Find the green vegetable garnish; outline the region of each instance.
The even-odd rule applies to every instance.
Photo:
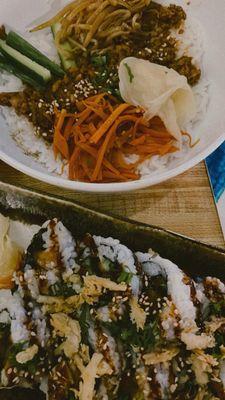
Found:
[[[211,302],[209,306],[209,314],[220,318],[225,317],[225,300],[220,300],[222,301],[215,302]]]
[[[76,398],[75,399],[75,394],[71,391],[70,390],[68,397],[68,399],[66,400],[75,400]]]
[[[7,45],[13,48],[23,55],[27,57],[34,62],[35,62],[53,73],[52,74],[60,78],[64,77],[65,73],[60,66],[51,60],[46,56],[38,50],[26,40],[15,32],[11,31],[10,31],[7,36],[6,41]]]
[[[134,78],[134,76],[130,67],[127,63],[124,63],[124,64],[126,68],[130,79],[130,83],[132,83]]]
[[[52,296],[54,296],[61,297],[59,296],[68,297],[75,295],[76,293],[76,292],[71,284],[70,285],[65,283],[66,282],[57,282],[49,288],[50,294]]]
[[[129,347],[137,347],[141,348],[142,346],[146,351],[150,351],[157,347],[162,347],[164,344],[163,338],[161,338],[160,326],[157,320],[147,322],[143,330],[137,331],[136,325],[131,322],[128,315],[124,315],[122,320],[118,322],[102,322],[102,326],[106,328],[114,337],[121,341],[125,345]]]
[[[120,283],[124,282],[128,284],[130,283],[133,276],[133,274],[125,271],[122,271],[117,280],[118,283]]]
[[[79,317],[79,321],[81,329],[82,339],[82,341],[86,344],[88,344],[88,331],[90,326],[88,322],[89,319],[90,321],[90,308],[88,304],[86,303],[84,303],[81,307],[81,313]]]
[[[107,56],[105,55],[103,56],[93,56],[91,57],[91,61],[92,65],[100,67],[98,66],[105,66],[107,63]]]

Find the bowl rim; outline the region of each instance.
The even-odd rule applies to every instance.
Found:
[[[158,184],[175,177],[185,172],[199,163],[207,157],[225,141],[225,132],[217,138],[217,139],[198,154],[177,167],[173,167],[171,170],[162,172],[159,175],[155,174],[152,178],[151,176],[134,181],[114,183],[89,183],[69,180],[51,174],[38,171],[33,168],[22,164],[22,162],[16,160],[0,149],[0,158],[1,160],[17,170],[29,176],[45,183],[63,188],[74,191],[90,193],[113,193],[133,191],[146,188]]]

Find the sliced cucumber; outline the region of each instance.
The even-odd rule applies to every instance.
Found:
[[[41,85],[35,80],[8,62],[4,57],[0,55],[0,70],[5,71],[15,76],[21,80],[24,83],[34,87],[36,89],[42,91],[44,90],[44,86]]]
[[[13,48],[18,51],[22,54],[51,71],[52,73],[58,77],[63,77],[65,74],[61,67],[52,61],[38,50],[29,43],[23,38],[21,37],[16,33],[12,31],[10,31],[7,36],[6,43]]]
[[[22,72],[28,75],[39,83],[43,85],[46,85],[51,79],[51,73],[49,70],[38,64],[11,47],[7,45],[5,41],[1,40],[0,41],[0,51],[13,66],[20,68]]]
[[[58,53],[60,57],[63,68],[67,71],[72,68],[74,68],[76,67],[76,63],[75,61],[65,57],[65,52],[69,52],[71,50],[71,46],[69,42],[67,41],[64,43],[59,46],[61,47],[57,46]],[[51,28],[53,35],[54,39],[61,28],[61,24],[59,23],[55,23]]]

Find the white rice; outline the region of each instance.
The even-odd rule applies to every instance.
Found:
[[[153,257],[149,256],[149,262],[147,262],[147,254],[145,258],[141,253],[137,253],[137,257],[140,263],[144,259],[143,269],[150,277],[162,274],[167,280],[168,293],[171,297],[171,298],[179,313],[180,319],[180,327],[183,329],[196,329],[196,325],[195,321],[196,317],[196,311],[195,307],[191,298],[191,290],[190,286],[185,284],[183,281],[185,275],[175,264],[168,260],[162,258],[158,255]]]
[[[59,157],[55,160],[52,148],[36,135],[33,126],[23,117],[18,117],[14,110],[4,107],[0,107],[0,111],[4,117],[10,129],[10,132],[16,142],[22,149],[24,153],[35,158],[39,164],[44,165],[48,172],[54,175],[60,176],[67,179],[68,175],[68,169],[63,160]],[[209,84],[204,74],[203,61],[204,55],[204,33],[202,28],[198,21],[192,17],[188,17],[185,26],[184,33],[180,35],[176,33],[175,36],[180,40],[180,53],[191,55],[203,71],[203,75],[201,81],[193,89],[196,97],[197,105],[197,112],[195,120],[190,123],[185,129],[191,133],[193,127],[201,120],[206,112],[209,98]],[[143,179],[156,171],[161,172],[167,169],[172,163],[175,167],[183,160],[189,151],[188,140],[184,137],[182,149],[175,153],[166,155],[162,157],[158,156],[154,156],[143,163],[137,168],[137,173],[138,171]],[[32,34],[28,33],[25,35],[30,42],[55,61],[59,61],[50,30],[47,29],[41,32],[37,32]],[[4,73],[0,75],[0,91],[12,91],[21,90],[22,86],[20,81],[16,78],[10,75]],[[170,1],[164,0],[157,0],[163,4],[176,3],[187,8],[185,1],[181,0]],[[194,141],[198,138],[194,137]]]
[[[95,243],[98,248],[98,251],[100,259],[105,257],[113,262],[117,262],[122,265],[125,271],[133,274],[130,284],[131,286],[133,295],[136,296],[139,294],[140,288],[140,278],[136,275],[137,271],[133,254],[127,247],[121,244],[118,240],[111,238],[105,238],[98,236],[93,236]]]
[[[163,364],[159,364],[155,366],[156,371],[156,379],[160,386],[163,399],[166,395],[169,385],[169,370],[167,365]]]
[[[115,369],[115,371],[119,372],[121,368],[120,359],[119,355],[117,351],[117,346],[114,338],[110,335],[108,331],[104,331],[104,335],[108,336],[107,337],[107,347],[109,352],[110,358],[110,364],[111,366],[112,364]],[[98,338],[96,334],[94,324],[90,323],[88,331],[88,335],[89,341],[94,351],[99,351],[98,344]]]
[[[49,396],[48,393],[49,389],[48,382],[48,377],[43,377],[41,381],[40,387],[39,387],[42,392],[46,395],[46,400],[49,400]]]
[[[166,302],[168,303],[163,310],[163,312],[161,315],[161,325],[165,332],[165,336],[167,340],[171,340],[175,339],[176,335],[175,334],[175,325],[177,322],[173,312],[173,303],[168,301]]]
[[[32,319],[36,327],[37,337],[38,340],[42,347],[46,347],[45,346],[50,336],[50,333],[48,328],[47,327],[46,319],[41,309],[37,307],[33,309],[32,315]]]
[[[5,119],[10,129],[10,132],[13,138],[21,149],[23,150],[24,154],[29,155],[36,159],[38,163],[44,165],[49,173],[55,174],[67,178],[68,174],[68,167],[66,166],[64,160],[63,162],[59,156],[57,160],[55,159],[52,147],[45,142],[35,134],[34,128],[30,122],[25,118],[17,116],[16,112],[12,108],[4,107],[0,107],[0,112]],[[64,169],[62,173],[63,167]]]
[[[98,236],[93,236],[95,243],[98,248],[98,250],[100,257],[105,257],[112,261],[113,262],[117,261],[120,264],[124,266],[127,271],[136,275],[137,271],[133,254],[127,247],[121,244],[120,244],[119,240],[111,238],[105,238]]]
[[[75,241],[70,233],[61,222],[58,222],[56,226],[55,227],[55,232],[57,235],[58,242],[59,244],[59,248],[64,266],[68,272],[75,270],[77,265],[75,261],[75,256],[76,258],[77,254],[75,250]]]
[[[38,279],[37,279],[35,270],[33,269],[28,265],[26,265],[24,274],[24,278],[30,291],[31,295],[34,299],[36,299],[38,298],[40,294],[39,289],[39,284]]]
[[[59,280],[59,276],[58,278],[56,274],[57,270],[55,269],[51,270],[48,270],[46,273],[46,278],[48,282],[49,287],[50,286],[55,285]]]
[[[3,324],[9,324],[11,322],[9,313],[5,310],[1,312],[0,315],[0,323]]]
[[[109,307],[107,306],[102,306],[104,307],[99,307],[97,311],[97,316],[100,321],[105,322],[110,322],[111,320]]]
[[[115,340],[107,331],[106,333],[108,337],[107,348],[108,346],[110,356],[111,358],[111,364],[112,362],[116,373],[118,373],[121,369],[120,357],[119,354],[116,349],[117,349],[117,345]]]
[[[106,335],[107,336],[107,340],[106,345],[109,353],[110,359],[110,363],[108,364],[114,368],[116,372],[119,372],[121,369],[120,357],[118,352],[117,351],[117,346],[114,338],[110,335],[108,331],[104,331],[104,336]],[[89,323],[88,336],[89,342],[94,351],[99,351],[98,337],[97,337],[95,329],[95,326],[91,322]]]
[[[2,289],[0,292],[0,311],[7,311],[11,319],[11,336],[13,343],[17,343],[23,341],[27,341],[30,335],[27,329],[26,324],[26,314],[23,301],[18,292],[12,294],[10,290]]]
[[[72,274],[73,272],[77,272],[78,267],[75,261],[75,258],[77,255],[75,248],[76,244],[71,234],[59,220],[59,222],[55,219],[56,224],[54,228],[54,235],[56,235],[56,240],[58,244],[62,262],[65,268],[67,273]],[[44,248],[49,249],[54,246],[54,242],[51,238],[52,233],[52,227],[49,221],[48,221],[43,224],[43,228],[46,228],[46,231],[42,234],[42,238],[44,242]],[[52,267],[51,272],[47,277],[50,283],[59,279],[54,275],[54,271]],[[54,267],[54,265],[51,266]]]

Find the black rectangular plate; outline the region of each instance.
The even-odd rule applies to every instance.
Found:
[[[53,197],[4,183],[0,183],[0,212],[14,219],[20,220],[32,224],[41,224],[46,220],[56,217],[62,221],[75,237],[80,237],[86,232],[107,237],[111,236],[118,239],[124,244],[134,251],[146,251],[150,248],[159,253],[162,257],[167,258],[174,262],[181,268],[193,277],[198,276],[206,276],[211,275],[225,280],[225,251],[190,239],[153,226],[110,215],[106,215],[77,203],[74,203],[58,197]]]

